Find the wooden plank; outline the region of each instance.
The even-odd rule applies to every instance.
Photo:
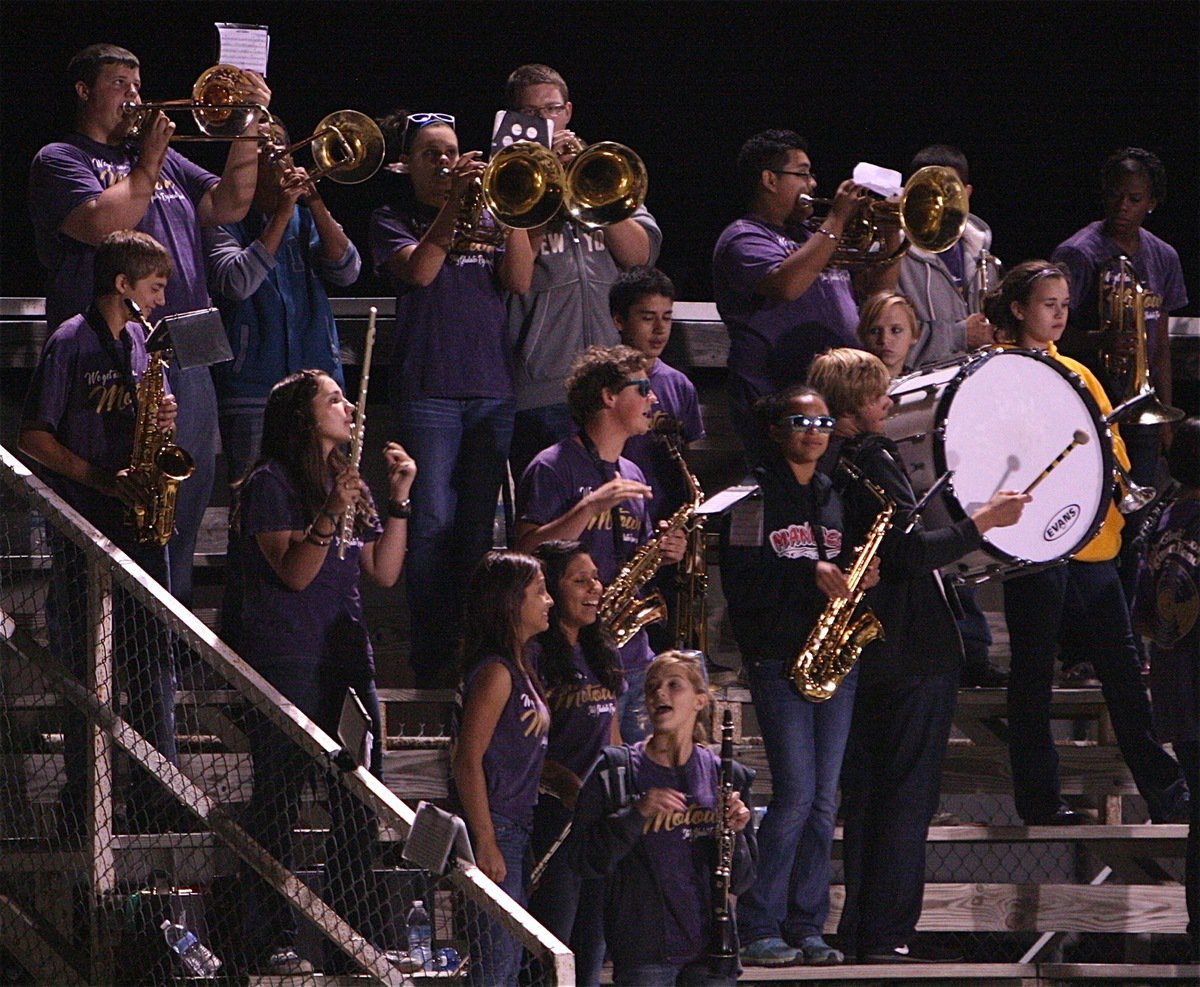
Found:
[[[1055,987],[1059,984],[1091,984],[1104,981],[1141,984],[1177,981],[1188,983],[1200,983],[1200,965],[1091,963],[1040,963],[1037,969],[1045,987]]]
[[[922,914],[917,929],[932,932],[1063,932],[1183,934],[1186,930],[1187,915],[1183,886],[1150,886],[1030,884],[926,884]],[[837,884],[831,888],[831,910],[825,931],[834,933],[845,899],[845,888]]]
[[[384,755],[383,776],[384,784],[401,799],[413,803],[419,800],[445,800],[448,796],[448,783],[450,768],[449,748],[386,751]]]

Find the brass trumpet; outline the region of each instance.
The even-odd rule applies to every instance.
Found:
[[[191,99],[169,100],[146,103],[127,101],[122,105],[123,114],[134,118],[126,136],[136,139],[155,111],[173,112],[190,110],[201,135],[172,135],[171,142],[189,142],[251,140],[262,142],[266,139],[258,135],[242,135],[253,121],[256,111],[271,121],[271,114],[264,105],[250,101],[251,84],[247,75],[239,68],[224,64],[217,64],[204,71],[194,85]]]
[[[268,161],[273,164],[280,162],[295,151],[308,145],[317,168],[308,173],[306,182],[314,182],[325,176],[340,184],[356,184],[365,181],[374,175],[382,165],[385,154],[385,140],[380,127],[368,115],[346,108],[329,114],[318,123],[315,131],[311,136],[287,146],[272,144],[267,151]]]
[[[932,165],[921,168],[910,177],[898,199],[872,199],[847,223],[829,265],[842,267],[889,263],[900,258],[913,246],[934,253],[944,252],[958,242],[965,228],[968,214],[968,202],[964,185],[953,169]],[[883,245],[886,227],[900,227],[906,239],[895,251],[888,253]],[[814,206],[832,207],[833,199],[800,196]]]

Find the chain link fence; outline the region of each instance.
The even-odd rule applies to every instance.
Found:
[[[0,863],[0,971],[12,983],[168,983],[185,978],[253,978],[259,974],[287,975],[283,983],[316,982],[318,973],[364,975],[383,983],[470,982],[489,935],[513,936],[530,952],[545,984],[572,983],[571,953],[473,867],[459,860],[443,875],[419,868],[403,856],[414,813],[336,741],[286,700],[128,558],[63,503],[6,451],[0,449]],[[380,744],[371,759],[377,773],[387,753]]]

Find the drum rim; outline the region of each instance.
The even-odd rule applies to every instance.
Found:
[[[1011,554],[992,544],[985,535],[981,536],[980,548],[998,561],[1020,567],[1049,567],[1069,560],[1095,538],[1108,514],[1108,507],[1112,500],[1111,479],[1114,472],[1114,458],[1111,427],[1100,410],[1081,375],[1040,350],[1011,346],[991,348],[970,358],[955,377],[947,383],[936,407],[932,433],[932,451],[935,474],[939,476],[947,471],[944,423],[954,396],[964,382],[990,360],[1007,355],[1033,357],[1054,370],[1076,389],[1100,430],[1101,450],[1103,476],[1110,478],[1106,483],[1106,495],[1100,498],[1095,515],[1085,534],[1071,552],[1052,560],[1035,561]],[[948,514],[955,522],[968,517],[954,493],[953,476],[941,492]],[[984,577],[1005,579],[1026,573],[1019,571]],[[970,582],[970,573],[951,574]]]

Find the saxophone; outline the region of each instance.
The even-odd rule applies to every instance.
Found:
[[[148,494],[145,501],[132,508],[129,519],[139,544],[165,546],[174,534],[178,486],[194,472],[195,464],[191,455],[173,442],[173,429],[160,429],[157,420],[159,406],[164,394],[167,363],[160,350],[148,354],[147,365],[137,385],[137,414],[130,471],[144,476],[144,488]],[[148,340],[154,329],[139,307],[129,298],[125,303],[144,328]]]
[[[866,591],[863,584],[868,570],[892,524],[896,506],[876,484],[867,479],[854,467],[844,460],[841,466],[863,484],[878,498],[882,506],[870,528],[865,542],[858,550],[847,575],[850,591],[848,596],[831,599],[814,626],[801,652],[789,665],[787,675],[799,694],[812,701],[821,702],[830,699],[854,665],[865,646],[873,640],[885,638],[882,625],[871,609],[865,610],[855,621],[854,614]]]
[[[662,542],[664,535],[673,530],[685,530],[692,527],[704,495],[695,476],[689,470],[677,445],[668,442],[667,447],[672,459],[680,469],[687,484],[691,499],[675,511],[667,521],[666,528],[640,547],[625,564],[602,594],[598,606],[598,617],[609,626],[618,647],[624,646],[647,624],[665,619],[668,609],[661,592],[656,590],[644,597],[638,595],[662,565]],[[661,433],[678,428],[673,419],[660,413],[654,416],[652,429]]]
[[[709,973],[720,978],[736,976],[738,955],[737,940],[730,905],[733,860],[736,843],[736,834],[726,821],[726,811],[733,794],[733,737],[734,731],[732,711],[726,707],[722,721],[720,781],[715,810],[716,862],[712,876],[712,920],[707,957]]]

